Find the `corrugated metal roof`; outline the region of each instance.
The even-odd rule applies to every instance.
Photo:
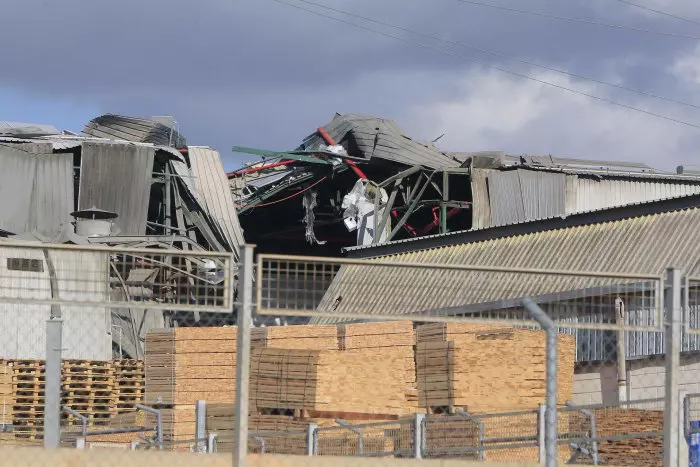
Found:
[[[29,123],[12,122],[4,121],[0,121],[0,135],[10,135],[20,137],[31,137],[33,136],[59,134],[59,130],[52,125]]]
[[[146,142],[164,146],[182,147],[186,146],[186,139],[174,129],[156,121],[110,114],[107,114],[96,118],[90,121],[82,131],[86,134],[92,136],[110,139],[124,140],[138,142]]]
[[[232,251],[238,254],[239,248],[245,241],[231,193],[229,183],[218,152],[208,147],[189,146],[188,151],[192,172],[194,176],[193,184],[196,190],[195,195],[200,204],[212,215],[217,222]]]
[[[348,114],[344,115],[337,114],[331,122],[324,127],[330,136],[339,144],[345,146],[351,156],[362,157],[369,159],[374,157],[389,160],[410,166],[419,165],[431,168],[458,167],[461,163],[432,146],[418,142],[404,135],[402,131],[393,121],[369,116]],[[327,143],[315,132],[305,139],[300,149],[317,150]]]
[[[491,239],[399,254],[383,258],[399,262],[493,266],[507,268],[525,268],[620,272],[635,274],[661,275],[666,268],[673,266],[690,275],[700,275],[700,244],[697,240],[697,233],[700,229],[700,207],[604,222]],[[374,266],[343,266],[319,306],[320,310],[332,310],[338,295],[343,299],[334,311],[393,314],[419,312],[427,310],[499,301],[595,287],[607,283],[605,279],[574,276],[550,276],[527,274],[424,270],[411,268],[399,271],[396,267],[382,267]],[[328,321],[319,317],[318,322]]]
[[[150,147],[122,144],[104,144],[87,142],[82,145],[81,167],[78,209],[87,209],[93,207],[115,212],[120,216],[114,221],[124,235],[145,235],[155,151],[155,147]]]

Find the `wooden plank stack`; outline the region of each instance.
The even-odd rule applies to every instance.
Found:
[[[135,405],[143,403],[145,394],[145,370],[144,361],[140,360],[116,360],[113,362],[115,375],[116,407],[117,413],[123,413],[135,411]]]
[[[405,369],[403,360],[398,354],[379,355],[371,349],[352,352],[259,348],[252,351],[250,394],[251,410],[270,409],[306,409],[319,411],[400,415],[407,412],[405,405]]]
[[[323,350],[338,350],[338,345],[337,330],[335,326],[295,325],[293,326],[282,326],[255,328],[251,330],[251,344],[252,348],[269,347],[284,349]]]
[[[208,328],[178,328],[148,332],[146,339],[146,353],[145,368],[146,387],[145,402],[150,405],[194,405],[198,399],[210,402],[232,402],[235,398],[235,375],[236,327],[210,327]]]
[[[613,441],[598,441],[599,456],[609,465],[648,467],[661,467],[663,463],[663,436],[641,437],[631,439],[624,439]],[[659,410],[626,409],[618,408],[605,408],[595,410],[597,429],[597,436],[602,437],[608,437],[640,433],[663,432],[663,411]]]
[[[365,351],[369,349],[379,355],[397,354],[403,362],[405,375],[402,381],[405,387],[405,405],[408,411],[416,411],[418,407],[418,394],[416,384],[416,372],[414,350],[416,343],[416,336],[412,321],[394,321],[392,322],[376,322],[339,325],[338,330],[338,339],[340,349],[347,352]]]
[[[417,332],[418,343],[416,352],[419,405],[429,410],[461,408],[473,413],[484,413],[535,408],[546,399],[546,345],[544,332],[531,330],[478,325],[437,323],[419,326]],[[558,396],[560,401],[570,400],[572,396],[575,346],[574,337],[561,334],[559,340],[558,350],[559,366]]]

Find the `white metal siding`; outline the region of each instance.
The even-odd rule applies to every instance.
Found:
[[[50,317],[51,305],[21,304],[0,303],[0,358],[45,359],[46,333],[46,322]],[[106,360],[111,358],[111,321],[106,308],[67,306],[61,307],[64,324],[63,358]],[[50,251],[49,256],[54,264],[58,281],[59,298],[68,300],[77,298],[78,290],[82,299],[86,300],[86,292],[90,293],[90,300],[105,300],[107,296],[107,259],[104,253],[64,251]],[[42,251],[37,249],[22,249],[14,247],[0,247],[0,289],[5,297],[18,290],[16,297],[26,298],[51,299],[49,270]],[[16,257],[41,260],[44,266],[43,272],[11,271],[7,269],[7,257]]]
[[[687,184],[675,182],[634,179],[625,180],[617,179],[597,179],[568,174],[567,187],[566,214],[571,214],[630,204],[664,199],[689,195],[700,193],[700,184]]]

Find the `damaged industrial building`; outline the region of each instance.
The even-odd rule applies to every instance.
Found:
[[[189,145],[170,118],[144,119],[104,114],[87,123],[79,135],[46,125],[5,123],[0,126],[0,193],[4,201],[0,206],[0,236],[4,242],[62,243],[127,248],[173,249],[185,252],[211,251],[230,252],[237,261],[242,243],[255,243],[259,252],[339,257],[348,249],[404,244],[419,237],[435,238],[467,231],[483,239],[514,226],[544,219],[566,218],[586,212],[700,193],[700,174],[686,168],[670,174],[640,164],[570,159],[548,156],[509,155],[502,152],[447,152],[407,136],[393,121],[369,116],[336,114],[330,121],[301,138],[297,148],[284,151],[236,146],[232,149],[253,161],[227,174],[218,151],[209,147]],[[101,297],[128,294],[132,300],[157,296],[166,285],[175,290],[172,310],[104,309],[107,320],[63,313],[66,321],[91,334],[99,345],[68,349],[67,356],[97,359],[123,355],[137,358],[143,354],[144,337],[150,329],[177,326],[232,325],[236,315],[178,310],[177,304],[196,299],[187,291],[194,287],[221,287],[216,278],[224,275],[219,265],[204,261],[164,265],[157,268],[133,267],[117,272],[110,270],[108,289],[94,292]],[[34,307],[31,315],[21,311],[23,305],[2,304],[3,316],[14,335],[50,317],[50,306]],[[28,358],[43,353],[42,343],[19,343],[6,350],[7,355]],[[285,319],[258,319],[257,325],[284,324]]]

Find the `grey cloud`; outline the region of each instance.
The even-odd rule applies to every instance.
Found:
[[[315,127],[326,122],[335,111],[377,114],[405,122],[420,137],[435,137],[409,116],[418,107],[474,95],[461,79],[472,69],[469,62],[427,51],[266,0],[164,0],[80,1],[5,0],[0,18],[0,42],[4,44],[0,87],[85,102],[104,111],[137,115],[174,114],[189,141],[216,146],[224,152],[232,143],[277,148],[291,147]],[[678,58],[693,52],[694,42],[509,14],[463,4],[453,0],[313,0],[402,26],[603,79],[618,79],[621,83],[689,100],[697,90],[697,84],[682,81],[671,71]],[[501,2],[501,4],[652,29],[692,33],[694,28],[632,9],[612,0]],[[532,68],[387,29],[391,33],[519,71],[534,73]],[[654,107],[659,105],[618,91],[604,90],[612,98]],[[670,9],[677,4],[691,12],[692,0],[676,0],[663,6],[664,0],[650,0],[649,4]],[[523,135],[496,134],[514,146]],[[567,108],[563,108],[559,119],[566,121]],[[577,156],[587,150],[581,141]],[[557,141],[541,138],[555,147]]]

